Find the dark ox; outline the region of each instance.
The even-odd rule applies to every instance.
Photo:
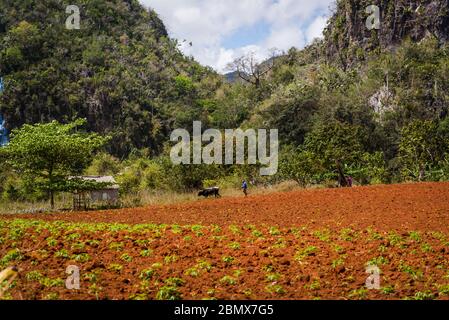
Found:
[[[210,197],[211,196],[215,196],[215,198],[221,197],[220,192],[219,194],[220,190],[218,187],[213,187],[215,188],[208,188],[200,191],[198,194],[199,198],[200,196],[204,196],[206,198]]]

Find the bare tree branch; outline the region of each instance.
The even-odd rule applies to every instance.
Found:
[[[271,49],[271,58],[264,62],[259,63],[254,52],[252,52],[244,56],[238,58],[228,65],[227,68],[229,71],[236,72],[241,79],[259,88],[264,76],[270,72],[274,67],[275,63],[275,59],[279,56],[279,52],[275,49]]]

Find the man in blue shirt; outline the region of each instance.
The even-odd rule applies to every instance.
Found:
[[[246,198],[248,195],[248,185],[246,181],[243,181],[242,186],[243,194],[244,192]]]

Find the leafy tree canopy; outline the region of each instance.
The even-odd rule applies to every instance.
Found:
[[[16,172],[26,180],[33,181],[39,187],[49,192],[51,196],[53,205],[53,196],[55,191],[62,191],[70,176],[81,174],[90,164],[96,151],[100,149],[108,140],[108,137],[103,137],[94,133],[89,134],[81,131],[82,126],[86,125],[86,119],[80,119],[68,124],[61,124],[56,121],[47,124],[27,125],[12,131],[11,140],[9,144],[2,152],[7,157],[7,163],[11,165]]]

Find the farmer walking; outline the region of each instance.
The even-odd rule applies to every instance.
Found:
[[[242,186],[243,194],[244,192],[246,198],[248,195],[248,185],[246,181],[243,181]]]

